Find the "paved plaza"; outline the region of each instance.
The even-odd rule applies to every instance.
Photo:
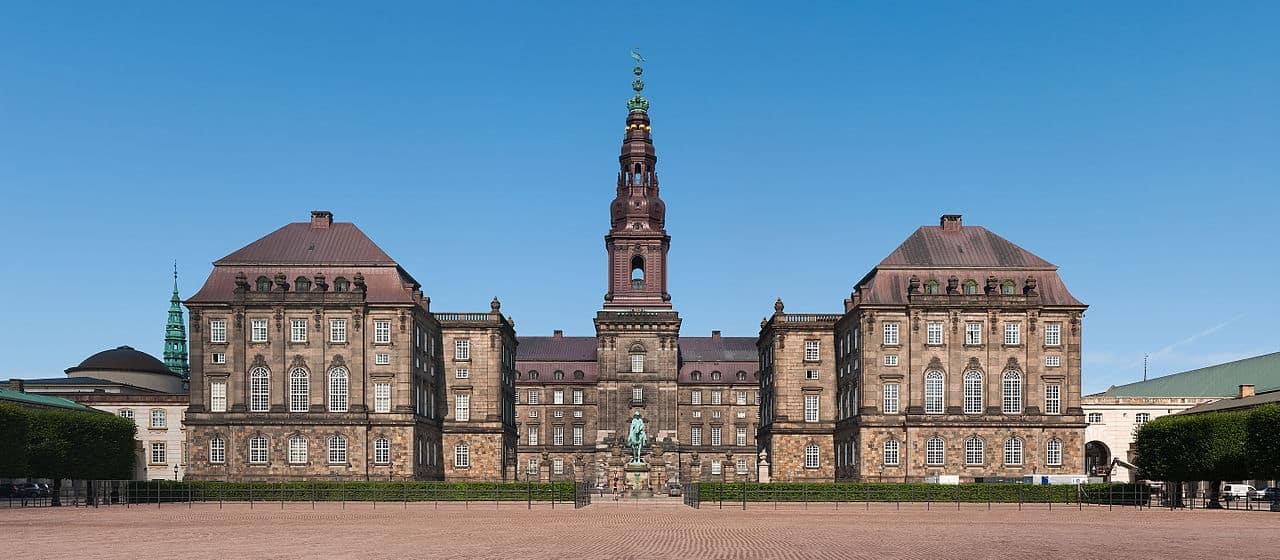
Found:
[[[865,558],[869,559],[1094,558],[1207,558],[1228,553],[1232,559],[1276,558],[1280,538],[1275,531],[1280,515],[1260,512],[1184,511],[1091,508],[1017,509],[1011,506],[924,509],[924,504],[906,504],[899,511],[891,504],[874,504],[869,512],[858,505],[784,504],[778,509],[758,504],[746,511],[707,504],[700,511],[670,503],[604,503],[579,510],[542,504],[529,511],[521,504],[446,504],[378,504],[308,504],[235,505],[197,504],[189,510],[183,503],[148,507],[0,509],[0,534],[26,558],[494,558],[531,560],[546,558]]]

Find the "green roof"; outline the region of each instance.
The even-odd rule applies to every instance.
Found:
[[[1280,389],[1280,352],[1277,352],[1174,374],[1144,381],[1112,387],[1101,395],[1109,397],[1233,397],[1238,395],[1239,385],[1253,384],[1258,393]]]
[[[73,401],[57,397],[48,396],[22,392],[6,388],[0,387],[0,401],[8,401],[42,407],[70,409],[71,410],[92,411],[96,410]]]

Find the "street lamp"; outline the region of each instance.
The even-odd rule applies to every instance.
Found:
[[[173,466],[174,474],[174,480],[177,481],[180,479],[178,477],[179,465],[175,463]]]

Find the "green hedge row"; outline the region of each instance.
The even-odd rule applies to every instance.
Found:
[[[1164,416],[1142,425],[1135,436],[1135,460],[1145,479],[1169,481],[1210,481],[1239,480],[1251,478],[1270,479],[1280,476],[1280,405],[1272,404],[1246,411]]]
[[[571,482],[531,483],[520,482],[498,483],[466,482],[230,482],[205,481],[185,482],[163,481],[135,481],[127,483],[127,500],[137,503],[200,501],[392,501],[521,501],[528,500],[573,502],[575,485]]]
[[[1109,503],[1120,504],[1147,503],[1151,492],[1144,486],[1113,484],[1086,484],[1081,487],[1082,493],[1078,495],[1076,485],[982,484],[973,483],[953,485],[910,483],[738,483],[703,482],[698,484],[699,500],[705,502],[721,500],[742,502],[744,491],[748,502],[797,502],[802,501],[871,502],[961,502],[982,503],[987,502],[1010,503],[1022,502],[1039,503]]]
[[[32,409],[4,403],[0,407],[0,477],[12,478],[87,479],[126,479],[132,476],[135,457],[135,426],[133,422],[111,414],[53,409]]]

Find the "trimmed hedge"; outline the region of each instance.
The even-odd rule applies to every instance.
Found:
[[[384,502],[467,501],[551,501],[574,502],[574,482],[534,483],[428,482],[237,482],[199,481],[185,482],[163,481],[134,481],[127,484],[127,499],[136,503],[174,502],[197,501],[292,501],[380,501]]]
[[[1158,418],[1141,426],[1135,436],[1134,446],[1137,464],[1142,471],[1144,478],[1169,481],[1210,481],[1233,480],[1248,478],[1250,473],[1246,442],[1247,411],[1227,413],[1211,413],[1185,416],[1173,415]]]
[[[28,458],[27,441],[27,434],[29,427],[29,410],[4,402],[0,407],[0,451],[0,477],[13,478],[24,477],[27,473]]]
[[[1076,503],[1078,499],[1086,503],[1147,503],[1151,491],[1145,486],[1117,484],[1082,484],[1083,494],[1077,497],[1077,485],[984,484],[970,483],[955,485],[912,483],[740,483],[698,482],[699,501],[706,502],[722,500],[742,502],[744,490],[747,502],[788,502],[811,501],[836,502],[932,502],[1065,503]]]
[[[135,424],[112,414],[51,409],[33,409],[9,405],[0,405],[0,446],[5,456],[0,462],[0,476],[11,477],[62,479],[125,479],[131,477],[135,458]]]
[[[1246,423],[1247,448],[1252,478],[1273,480],[1280,479],[1280,404],[1270,404],[1250,410]]]

